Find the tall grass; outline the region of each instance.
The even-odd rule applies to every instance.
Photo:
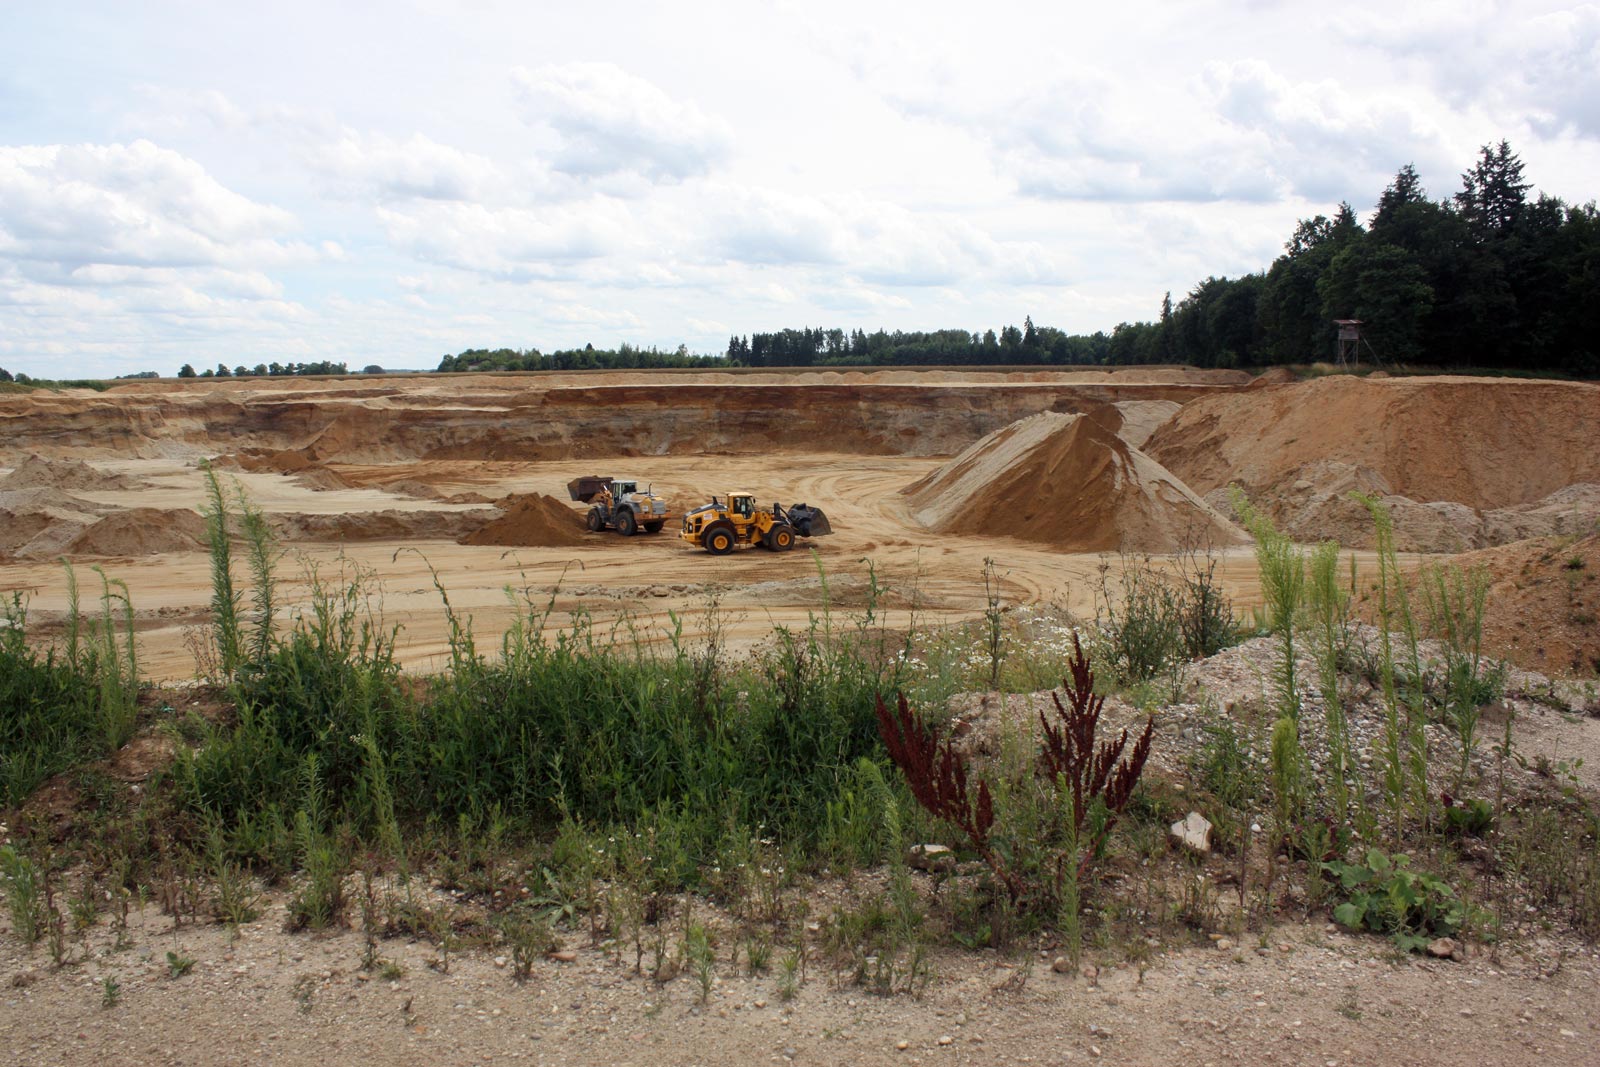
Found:
[[[1298,723],[1301,711],[1301,702],[1295,644],[1306,586],[1305,562],[1300,550],[1289,537],[1278,531],[1269,518],[1251,505],[1241,490],[1235,487],[1232,492],[1232,506],[1256,542],[1256,555],[1271,628],[1281,641],[1282,651],[1275,679],[1276,696],[1279,712]]]
[[[18,593],[0,609],[0,778],[0,807],[18,807],[47,777],[114,751],[128,740],[135,728],[139,684],[131,602],[125,584],[97,570],[102,584],[99,617],[86,618],[81,614],[76,574],[67,567],[69,608],[63,649],[39,649],[27,641],[27,613]]]
[[[237,722],[213,724],[199,748],[180,751],[171,771],[177,803],[212,825],[225,827],[231,853],[250,860],[280,863],[291,849],[289,836],[298,816],[317,835],[333,829],[334,816],[377,839],[398,840],[394,830],[394,796],[415,782],[407,778],[409,762],[418,755],[415,703],[401,684],[399,666],[393,655],[394,630],[384,630],[367,595],[369,575],[345,565],[336,576],[310,574],[311,602],[286,634],[271,641],[267,655],[236,678],[229,690],[237,706]]]
[[[206,541],[209,553],[212,594],[211,602],[213,637],[218,664],[224,680],[232,678],[244,656],[240,619],[241,595],[235,584],[233,568],[233,517],[226,494],[215,470],[207,461],[201,465],[205,483],[205,501],[201,510],[206,523]]]
[[[1386,505],[1375,497],[1354,494],[1373,517],[1379,568],[1378,596],[1380,654],[1378,672],[1386,715],[1382,747],[1384,792],[1396,837],[1403,835],[1408,800],[1417,817],[1426,823],[1428,810],[1428,783],[1423,685],[1418,626],[1411,609],[1407,586],[1399,571],[1392,517]],[[1398,670],[1392,634],[1399,625],[1407,654],[1404,677]],[[1406,716],[1401,720],[1402,705]]]
[[[1330,541],[1318,545],[1311,553],[1307,596],[1312,628],[1312,644],[1316,654],[1318,675],[1317,682],[1324,709],[1328,754],[1329,789],[1332,812],[1338,824],[1343,825],[1350,812],[1350,777],[1353,766],[1352,743],[1349,722],[1345,712],[1341,675],[1353,637],[1353,622],[1350,610],[1355,560],[1351,557],[1351,586],[1340,580],[1339,545]]]
[[[1459,568],[1435,565],[1424,570],[1420,584],[1431,632],[1441,641],[1444,655],[1442,710],[1446,719],[1456,731],[1461,749],[1455,787],[1458,791],[1463,787],[1475,746],[1480,707],[1497,699],[1503,686],[1503,668],[1486,667],[1482,649],[1482,637],[1489,585],[1487,569],[1481,567],[1466,571]]]
[[[1177,668],[1183,661],[1207,658],[1238,641],[1239,633],[1231,602],[1221,589],[1216,576],[1217,560],[1207,551],[1188,549],[1179,554],[1174,571],[1163,568],[1148,556],[1138,559],[1122,558],[1113,580],[1110,560],[1101,563],[1096,605],[1096,621],[1103,636],[1110,669],[1126,685],[1147,682]]]
[[[691,647],[675,632],[670,655],[657,656],[624,630],[598,633],[591,619],[579,613],[552,635],[546,628],[548,609],[525,599],[494,660],[464,660],[432,693],[424,726],[429,756],[419,785],[433,811],[478,816],[487,797],[497,798],[509,812],[539,822],[567,815],[597,825],[630,824],[643,817],[678,821],[699,849],[709,849],[727,825],[768,828],[809,848],[824,837],[824,821],[817,818],[856,781],[855,761],[878,752],[872,698],[896,684],[900,659],[874,656],[870,629],[827,636],[832,623],[818,618],[804,631],[778,630],[773,647],[748,665],[725,664],[715,630],[701,647]]]

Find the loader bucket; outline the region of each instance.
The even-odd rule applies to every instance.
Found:
[[[789,520],[801,536],[810,537],[828,535],[833,533],[830,523],[821,509],[801,504],[797,504],[788,509]]]

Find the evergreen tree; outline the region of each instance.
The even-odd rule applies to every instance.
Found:
[[[1473,239],[1481,243],[1507,235],[1518,220],[1526,203],[1526,195],[1531,185],[1523,180],[1523,163],[1511,149],[1508,141],[1502,139],[1498,146],[1482,145],[1477,163],[1462,175],[1463,188],[1454,198],[1457,209],[1467,223]]]

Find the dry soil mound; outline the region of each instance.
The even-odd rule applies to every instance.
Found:
[[[203,547],[206,531],[205,521],[196,512],[186,509],[136,508],[113,513],[81,529],[64,545],[63,553],[70,556],[130,557],[199,550]]]
[[[9,555],[15,552],[51,525],[51,518],[39,511],[29,510],[18,511],[0,506],[0,556]]]
[[[525,496],[513,497],[501,502],[504,514],[459,539],[461,544],[487,546],[564,546],[581,544],[584,540],[584,530],[581,516],[570,507],[553,497],[541,494],[530,494]]]
[[[137,489],[141,483],[124,475],[101,471],[81,461],[56,459],[49,460],[37,455],[29,455],[0,481],[0,490],[40,488],[72,489],[93,491]]]
[[[1573,673],[1591,677],[1600,674],[1600,533],[1581,538],[1540,538],[1458,556],[1452,562],[1463,567],[1486,566],[1491,579],[1484,626],[1484,645],[1489,654],[1505,657],[1522,666],[1546,672]]]
[[[443,499],[446,494],[434,485],[416,478],[405,478],[383,484],[378,487],[392,494],[415,499],[438,500]],[[486,502],[480,498],[480,502]]]
[[[986,436],[952,460],[905,489],[914,518],[930,528],[951,533],[1018,537],[1074,552],[1117,551],[1172,552],[1189,545],[1225,545],[1244,541],[1242,532],[1159,465],[1092,417],[1048,412],[1019,421]]]
[[[336,490],[354,488],[353,483],[337,472],[325,466],[319,465],[311,465],[292,475],[294,481],[300,485],[316,491]]]
[[[311,468],[321,468],[318,464],[303,451],[295,449],[240,454],[234,457],[240,469],[253,472],[296,474],[304,472]]]
[[[51,558],[62,553],[71,539],[98,519],[104,509],[99,505],[80,499],[54,487],[34,487],[20,489],[0,488],[0,555],[28,558]]]
[[[279,513],[268,516],[274,535],[281,540],[295,542],[334,542],[376,540],[456,540],[482,526],[494,513],[490,508],[465,511],[419,511],[387,509],[379,511],[352,512],[337,514],[315,513]]]
[[[1600,482],[1600,385],[1576,383],[1460,378],[1366,379],[1331,375],[1320,379],[1199,398],[1182,408],[1152,436],[1146,447],[1151,456],[1214,504],[1217,490],[1236,482],[1288,532],[1303,541],[1330,536],[1352,545],[1370,544],[1371,530],[1363,509],[1347,498],[1349,489],[1361,489],[1391,500],[1401,547],[1449,552],[1548,529],[1563,509],[1581,525],[1591,501],[1581,490],[1573,501],[1551,496],[1576,485]]]

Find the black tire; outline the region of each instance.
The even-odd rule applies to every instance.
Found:
[[[618,513],[616,520],[616,528],[623,537],[631,537],[636,533],[638,524],[633,512],[625,510]]]
[[[585,523],[588,530],[592,532],[601,532],[604,528],[604,520],[602,512],[599,508],[592,508],[587,512]]]
[[[650,521],[642,524],[644,531],[648,534],[656,534],[660,532],[664,525],[664,521]]]
[[[812,525],[810,519],[805,519],[800,521],[796,528],[796,532],[801,536],[809,538],[812,534]]]
[[[715,525],[704,532],[702,539],[705,550],[712,555],[725,555],[733,550],[736,540],[732,527],[727,525]]]
[[[769,530],[767,537],[767,545],[772,551],[785,552],[790,550],[794,547],[796,534],[794,528],[786,524],[777,524]]]

